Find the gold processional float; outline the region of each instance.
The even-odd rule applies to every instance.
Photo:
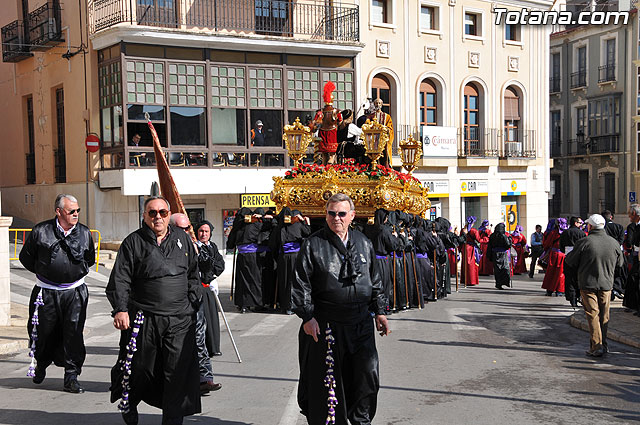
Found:
[[[363,126],[361,138],[364,142],[366,154],[371,160],[371,164],[360,164],[352,163],[328,165],[308,164],[301,163],[312,140],[310,128],[303,125],[297,117],[293,124],[284,126],[283,138],[289,155],[294,162],[294,167],[285,173],[285,177],[273,177],[275,183],[271,196],[279,211],[284,207],[300,210],[304,215],[314,217],[325,216],[325,203],[333,194],[344,193],[353,200],[358,215],[372,217],[376,209],[398,210],[427,218],[431,205],[427,196],[429,191],[412,174],[422,156],[421,143],[411,136],[406,140],[402,140],[399,144],[403,166],[407,174],[377,164],[389,140],[389,128],[375,120],[367,120]]]

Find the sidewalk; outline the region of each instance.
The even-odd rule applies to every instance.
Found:
[[[616,299],[610,306],[610,316],[607,339],[619,342],[633,347],[640,348],[640,317],[635,316],[631,311],[626,313],[621,300]],[[581,329],[588,332],[589,330],[584,310],[581,308],[571,316],[570,321],[571,325],[576,328]]]

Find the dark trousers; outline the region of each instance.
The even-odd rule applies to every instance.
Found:
[[[207,325],[204,310],[204,302],[200,306],[196,316],[196,326],[195,330],[198,358],[200,378],[200,382],[213,381],[213,372],[209,354],[206,345],[206,337]]]
[[[162,409],[163,415],[163,424],[182,424],[182,417],[201,412],[198,364],[195,333],[195,315],[165,316],[156,316],[150,313],[145,313],[145,317],[137,338],[137,350],[134,354],[131,367],[129,402],[133,408],[143,401],[152,406]],[[117,401],[122,395],[122,363],[127,355],[127,345],[131,339],[132,327],[121,332],[119,357],[111,372],[111,402]],[[132,325],[136,313],[130,310],[129,315]]]
[[[541,255],[542,251],[541,249],[536,249],[532,248],[531,251],[531,261],[530,266],[529,277],[533,277],[534,276],[536,264],[540,255]]]
[[[335,363],[334,372],[336,383],[335,392],[339,403],[335,408],[336,425],[347,425],[348,421],[354,425],[370,425],[377,409],[377,395],[379,388],[379,364],[375,341],[373,320],[368,317],[359,323],[352,325],[331,324],[332,333],[335,339],[333,354]],[[324,332],[327,325],[326,321],[319,320],[321,335],[316,343],[311,336],[305,334],[301,326],[299,334],[299,359],[301,372],[298,393],[298,401],[302,411],[310,425],[324,425],[328,411],[327,402],[328,390],[324,383],[327,369],[325,363],[327,352],[327,344],[324,338]]]
[[[32,290],[29,307],[28,332],[30,336],[33,328],[31,323],[35,308],[34,303],[41,289],[44,304],[38,308],[37,342],[36,340],[35,358],[39,369],[45,369],[52,363],[60,367],[64,367],[65,373],[65,384],[79,375],[86,357],[83,335],[84,326],[88,301],[88,291],[86,285],[82,284],[76,288],[64,290],[57,290],[41,288],[37,286]]]

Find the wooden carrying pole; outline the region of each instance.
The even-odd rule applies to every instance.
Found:
[[[459,288],[459,281],[458,262],[458,258],[457,260],[458,254],[458,247],[455,247],[455,254],[454,258],[455,264],[456,284],[456,292],[458,292]]]
[[[436,250],[434,247],[434,252],[433,256],[434,260],[433,264],[434,272],[434,300],[437,300],[438,298],[437,291],[438,287],[437,274],[437,269],[436,254]]]
[[[393,251],[393,309],[397,309],[396,300],[396,253],[397,252]]]
[[[415,255],[413,251],[410,251],[412,259],[413,269],[414,276],[416,285],[416,293],[418,301],[418,309],[422,309],[423,302],[423,298],[420,293],[419,286],[419,281],[417,277],[416,268],[416,259]]]

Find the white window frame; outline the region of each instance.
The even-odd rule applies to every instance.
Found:
[[[503,39],[504,45],[509,45],[523,47],[524,43],[523,42],[524,37],[523,36],[524,26],[520,24],[514,24],[517,25],[518,33],[518,40],[509,40],[505,37],[507,36],[506,31],[507,24],[505,22],[502,26],[503,28]]]
[[[395,0],[382,0],[386,3],[388,14],[389,22],[384,22],[382,23],[378,22],[374,22],[372,18],[373,17],[372,10],[372,0],[369,0],[369,25],[370,29],[374,27],[384,28],[391,29],[395,30],[397,27],[396,23],[395,4]]]
[[[618,75],[619,65],[619,52],[620,48],[617,31],[613,33],[607,34],[600,37],[600,66],[606,65],[606,57],[607,53],[606,48],[606,44],[608,40],[615,40],[615,56],[614,61],[615,69],[614,76],[615,80],[607,83],[617,82],[619,74]],[[600,76],[598,69],[598,80]]]
[[[418,29],[419,34],[426,34],[442,36],[442,9],[439,3],[430,1],[422,0],[418,2],[418,14],[417,12],[418,20]],[[421,27],[421,8],[424,6],[433,8],[436,15],[434,18],[434,23],[437,27],[437,29],[428,29]]]
[[[462,14],[462,30],[463,40],[469,40],[482,41],[484,45],[485,37],[485,12],[481,9],[463,7]],[[476,25],[479,27],[477,32],[481,35],[467,35],[465,32],[465,17],[467,13],[477,15],[477,20]]]

